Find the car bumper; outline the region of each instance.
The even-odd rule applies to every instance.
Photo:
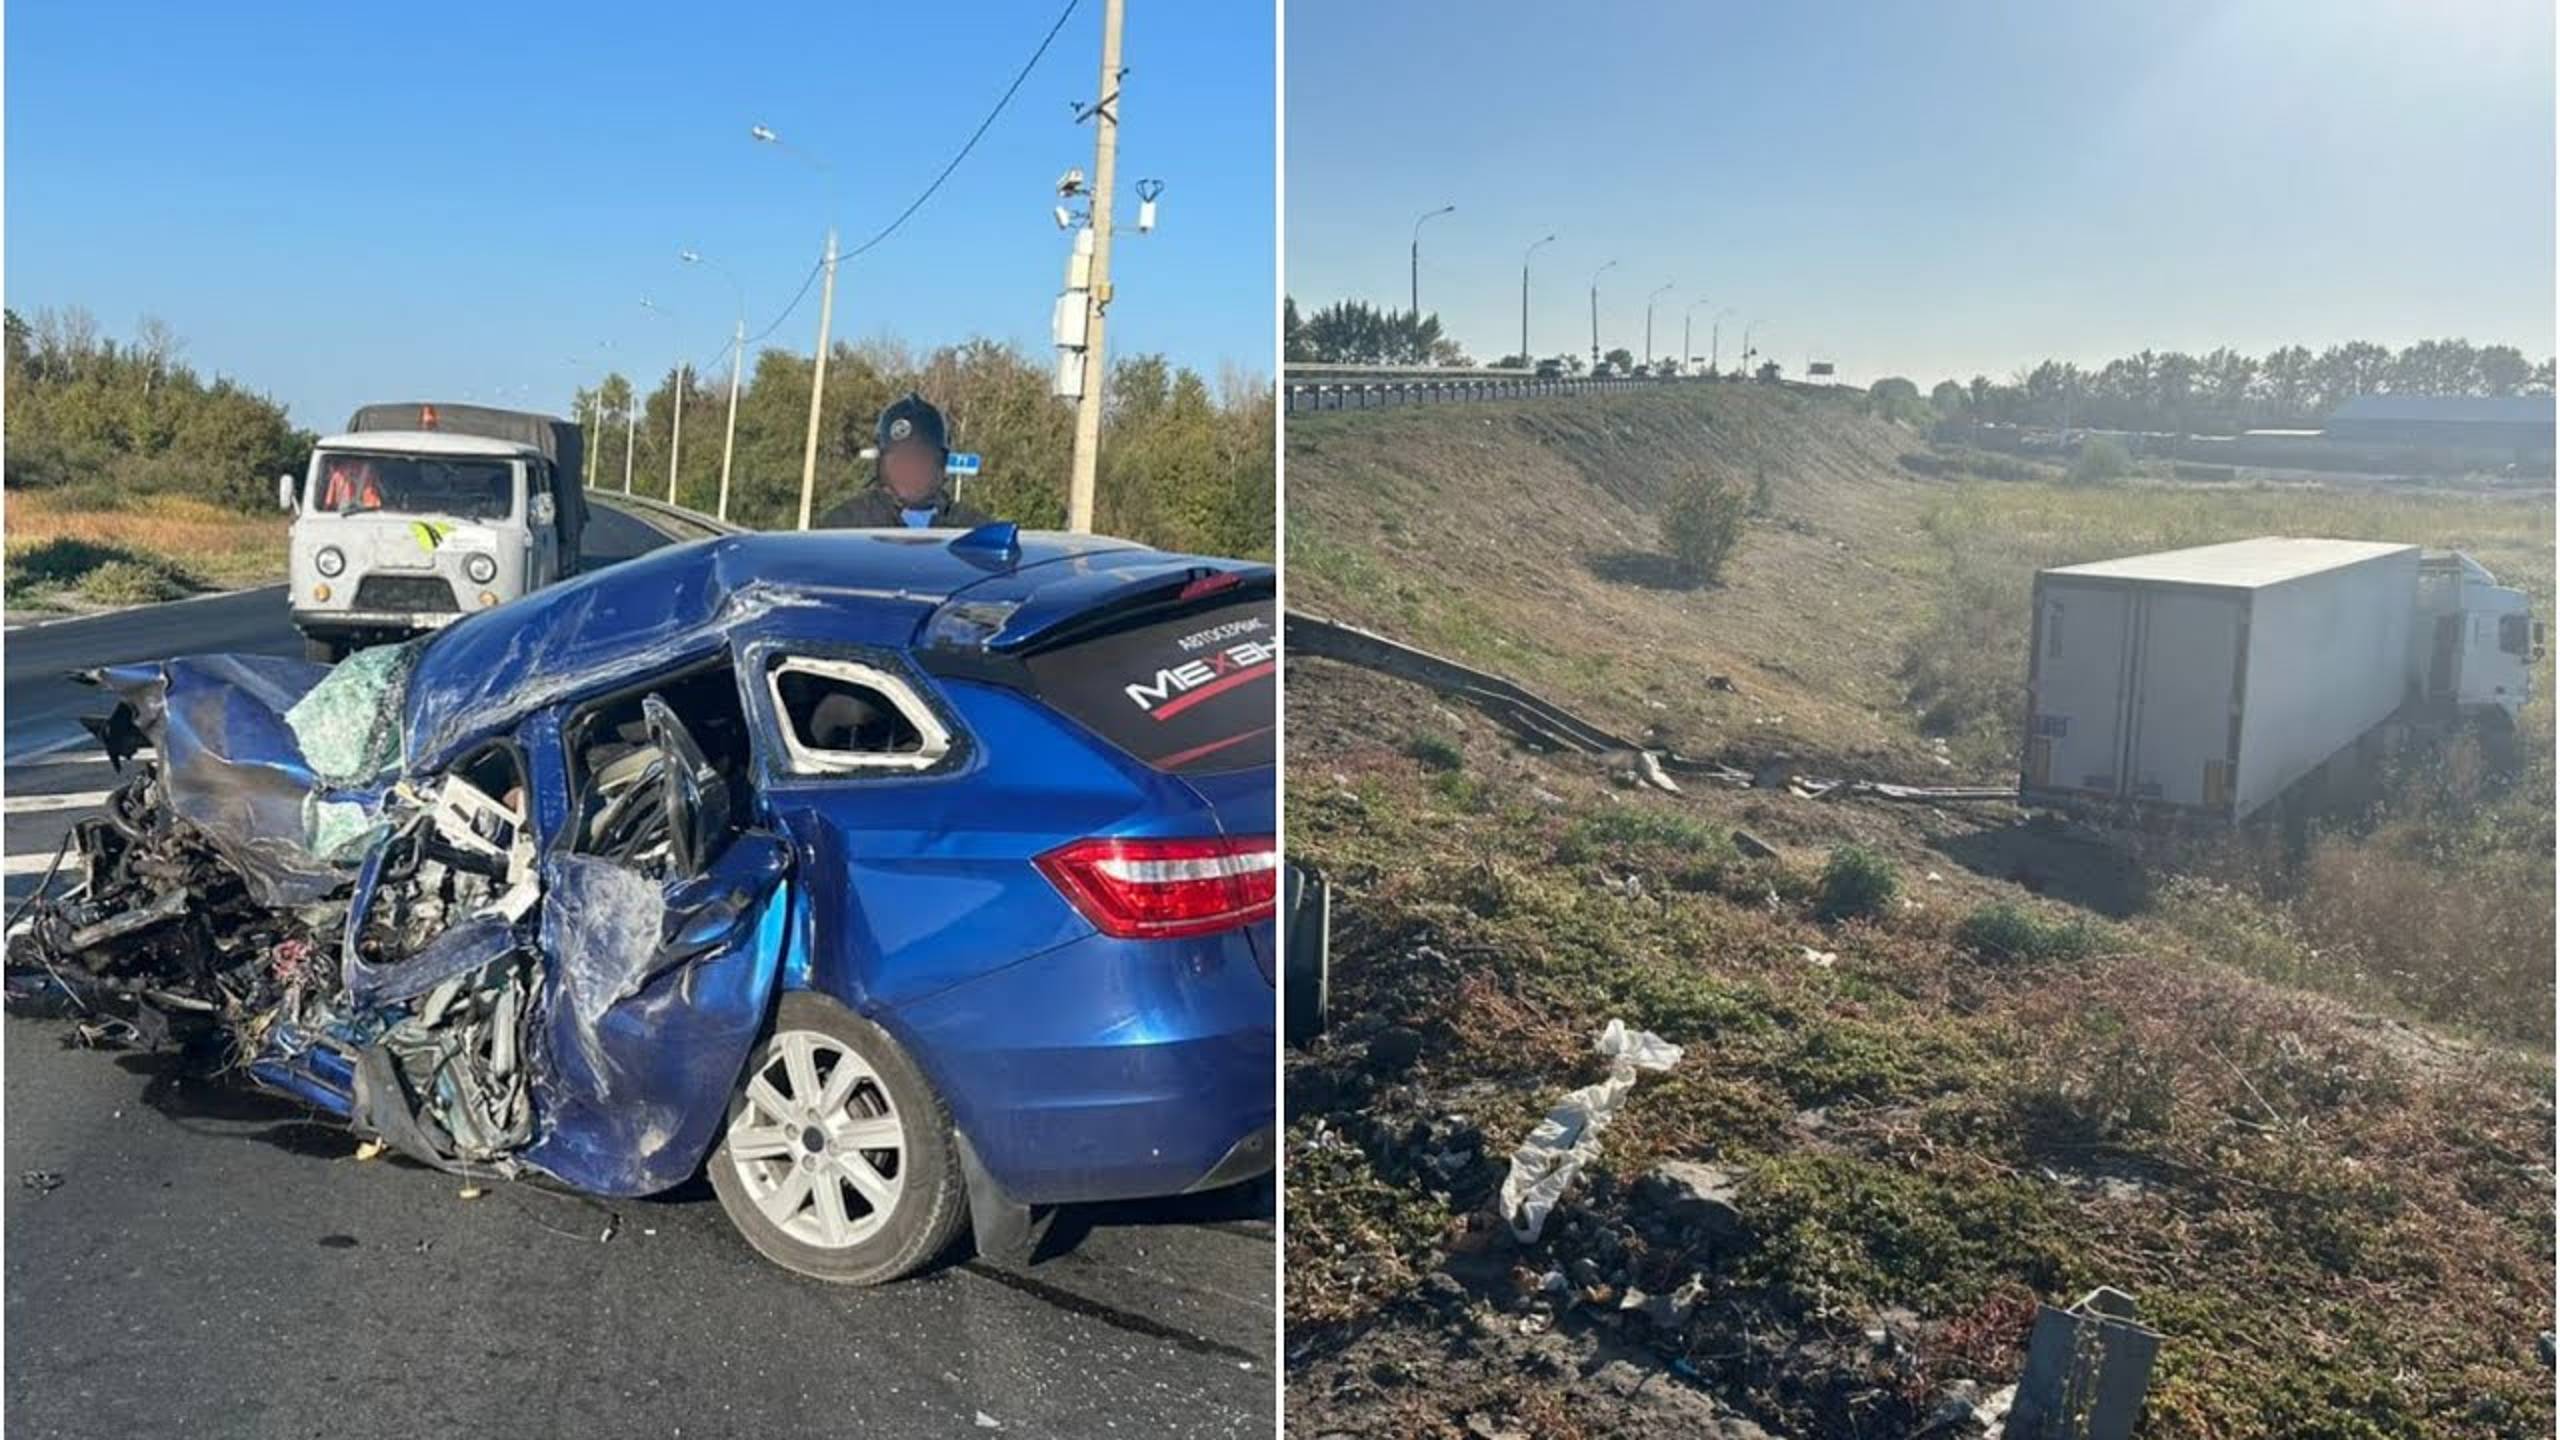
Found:
[[[424,631],[442,628],[461,618],[460,612],[402,612],[363,610],[324,611],[296,610],[292,618],[296,628],[307,635],[383,631]]]
[[[1246,931],[1191,941],[1125,941],[1092,935],[880,1016],[930,1074],[990,1176],[1017,1203],[1060,1204],[1173,1195],[1249,1179],[1271,1168],[1275,1117],[1275,990],[1261,972]]]

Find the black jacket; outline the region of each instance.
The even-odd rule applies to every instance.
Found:
[[[875,481],[825,512],[817,523],[818,528],[904,528],[901,503],[882,485]],[[946,492],[939,497],[932,523],[934,527],[971,528],[991,522],[995,518],[951,498]]]

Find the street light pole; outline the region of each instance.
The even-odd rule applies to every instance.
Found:
[[[1600,275],[1615,267],[1620,262],[1613,260],[1606,263],[1593,273],[1590,284],[1591,364],[1591,373],[1596,376],[1600,368],[1600,350],[1597,323],[1597,281]]]
[[[689,361],[681,357],[676,368],[671,402],[672,418],[668,478],[669,483],[668,504],[677,504],[678,463],[680,452],[681,423],[685,394],[685,382]],[[676,316],[644,297],[640,302],[643,308],[673,322]]]
[[[1755,319],[1746,323],[1743,339],[1743,349],[1740,361],[1740,373],[1747,378],[1750,373],[1750,364],[1753,353],[1751,337],[1756,323]]]
[[[715,260],[708,260],[698,252],[689,249],[680,252],[680,259],[690,263],[707,264],[729,280],[737,301],[737,317],[734,330],[726,428],[715,517],[725,522],[728,516],[735,429],[743,355],[743,325],[745,312],[743,288],[728,269]]]
[[[1534,367],[1534,360],[1529,347],[1530,271],[1530,259],[1538,248],[1555,240],[1557,235],[1551,233],[1540,240],[1532,243],[1524,253],[1521,288],[1521,336],[1519,353],[1524,363]]]
[[[1648,295],[1646,306],[1646,365],[1649,372],[1653,362],[1652,321],[1655,300],[1661,295],[1673,289],[1676,282],[1667,282]]]
[[[1411,245],[1409,249],[1409,308],[1417,318],[1420,314],[1418,299],[1418,237],[1423,223],[1432,218],[1453,212],[1455,208],[1453,203],[1423,214],[1414,223]]]
[[[1692,347],[1692,322],[1695,309],[1709,302],[1703,297],[1694,301],[1684,310],[1683,323],[1683,340],[1680,363],[1685,371],[1694,360]]]
[[[1094,185],[1088,216],[1094,242],[1085,297],[1087,320],[1068,492],[1068,530],[1087,534],[1093,530],[1100,436],[1106,380],[1105,321],[1112,295],[1110,263],[1113,235],[1112,219],[1121,98],[1124,0],[1106,0],[1097,98],[1090,113],[1095,125]]]
[[[1715,375],[1718,371],[1720,363],[1720,327],[1722,319],[1736,312],[1733,307],[1723,307],[1711,319],[1711,341],[1710,376]]]
[[[626,403],[626,449],[622,492],[629,495],[632,490],[632,471],[636,441],[637,402],[635,396]]]
[[[828,227],[822,264],[824,272],[821,309],[804,452],[798,512],[798,528],[805,531],[811,527],[816,461],[822,413],[824,385],[836,273],[840,258],[835,220],[837,212],[833,171],[815,156],[784,143],[772,128],[759,124],[751,127],[751,138],[794,155],[819,172],[827,192]]]

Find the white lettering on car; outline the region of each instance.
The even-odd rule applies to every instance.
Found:
[[[1229,646],[1204,658],[1156,670],[1151,679],[1125,684],[1123,693],[1142,711],[1161,719],[1179,711],[1192,701],[1249,678],[1271,665],[1277,656],[1276,646],[1266,641],[1247,641]]]

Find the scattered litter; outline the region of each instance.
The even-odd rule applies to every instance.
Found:
[[[984,1429],[1002,1429],[1002,1423],[983,1410],[975,1412],[974,1423],[977,1428]]]
[[[1838,956],[1836,952],[1818,950],[1809,946],[1799,946],[1801,959],[1819,968],[1829,969],[1837,962]]]
[[[1501,1206],[1517,1238],[1525,1244],[1538,1240],[1547,1217],[1587,1161],[1597,1152],[1601,1134],[1642,1071],[1665,1071],[1680,1061],[1682,1049],[1650,1032],[1630,1032],[1621,1019],[1610,1020],[1596,1043],[1599,1051],[1613,1062],[1609,1079],[1568,1093],[1512,1154],[1510,1169],[1501,1187]]]
[[[487,1192],[481,1187],[474,1185],[461,1188],[458,1192],[458,1198],[467,1201],[476,1200],[483,1197]]]
[[[20,1178],[21,1187],[41,1193],[48,1193],[64,1184],[65,1177],[58,1171],[34,1169],[23,1172]]]
[[[1776,847],[1746,830],[1736,828],[1730,836],[1737,851],[1745,857],[1753,859],[1775,859],[1779,853]]]
[[[359,1143],[354,1153],[354,1158],[360,1162],[373,1160],[382,1154],[386,1148],[383,1142],[376,1140],[366,1140]]]

